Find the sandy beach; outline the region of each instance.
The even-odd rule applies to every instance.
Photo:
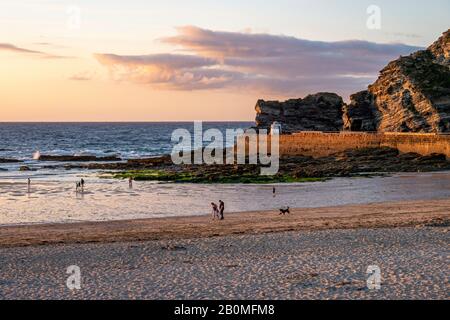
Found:
[[[292,231],[339,229],[375,228],[421,226],[438,224],[447,225],[450,219],[450,199],[433,200],[381,203],[318,208],[291,209],[291,214],[281,217],[277,211],[264,211],[227,214],[225,221],[212,221],[210,216],[179,217],[98,222],[89,222],[62,224],[24,225],[0,227],[0,247],[71,243],[112,242],[175,239],[203,238],[241,234],[255,234]]]
[[[449,299],[449,282],[448,284],[450,200],[421,201],[358,205],[310,209],[293,209],[290,215],[280,216],[275,211],[228,214],[224,221],[214,221],[204,216],[103,222],[14,226],[0,228],[0,299],[7,299],[381,299]],[[382,286],[380,290],[368,290],[366,283],[366,270],[372,264],[381,268]],[[80,266],[82,283],[80,290],[69,290],[66,285],[67,267],[73,265]]]
[[[449,299],[448,269],[449,259],[448,245],[449,241],[448,228],[439,226],[390,229],[357,229],[287,232],[253,235],[231,235],[212,238],[179,239],[154,241],[36,246],[19,248],[0,248],[1,266],[0,299],[252,299]],[[80,266],[81,290],[70,290],[66,287],[67,267],[73,265]],[[372,265],[380,266],[381,290],[368,290],[366,269]]]

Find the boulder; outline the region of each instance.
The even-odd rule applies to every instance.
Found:
[[[30,167],[26,166],[21,166],[19,169],[19,171],[35,171],[35,169],[31,169]]]

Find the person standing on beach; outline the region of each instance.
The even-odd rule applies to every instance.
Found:
[[[223,201],[221,200],[219,200],[219,218],[220,220],[224,220],[224,214],[225,206]]]
[[[216,204],[213,202],[211,203],[212,209],[213,220],[217,219],[215,218],[217,217],[218,219],[218,209],[217,204]]]
[[[277,188],[273,187],[273,197],[277,196],[276,195],[276,189]]]
[[[31,180],[29,177],[27,180],[28,192],[30,192],[31,188]]]
[[[81,190],[84,191],[84,188],[85,182],[83,178],[81,178],[80,182]]]
[[[131,189],[133,186],[133,178],[131,177],[129,177],[129,188]]]

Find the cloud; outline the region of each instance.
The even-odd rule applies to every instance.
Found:
[[[11,44],[5,43],[0,43],[0,50],[7,51],[17,52],[22,53],[43,54],[42,52],[36,51],[18,47]]]
[[[55,55],[40,51],[32,50],[20,47],[7,43],[0,43],[0,51],[9,51],[17,53],[28,54],[37,55],[43,58],[50,59],[54,59],[71,58],[66,56]]]
[[[80,81],[88,81],[93,79],[94,77],[94,73],[87,71],[83,72],[82,72],[75,74],[71,75],[73,76],[68,77],[69,80]]]
[[[160,39],[164,43],[175,46],[182,54],[165,54],[128,56],[109,54],[96,54],[97,60],[108,67],[116,79],[147,83],[157,87],[184,90],[194,90],[215,88],[236,90],[240,89],[287,95],[326,90],[347,93],[361,89],[374,80],[381,69],[390,61],[401,55],[407,55],[422,48],[397,43],[383,44],[357,40],[340,41],[336,42],[314,41],[280,35],[260,34],[215,31],[203,29],[193,26],[177,27],[177,35]]]
[[[240,74],[215,68],[219,63],[217,59],[192,55],[166,54],[158,54],[126,56],[111,54],[95,54],[95,58],[102,64],[110,68],[112,76],[117,80],[130,80],[141,83],[149,83],[162,88],[189,90],[215,88],[219,88],[224,86],[235,78]]]

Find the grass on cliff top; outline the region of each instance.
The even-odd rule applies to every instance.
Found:
[[[195,173],[185,172],[168,172],[161,170],[132,170],[113,174],[111,178],[120,179],[127,179],[131,177],[136,181],[156,181],[165,182],[188,183],[208,183],[231,184],[235,183],[240,184],[258,184],[281,183],[317,182],[323,181],[327,178],[299,178],[287,175],[261,176],[263,175],[246,173],[242,174],[233,174],[225,176],[216,174],[202,174],[196,175]]]

